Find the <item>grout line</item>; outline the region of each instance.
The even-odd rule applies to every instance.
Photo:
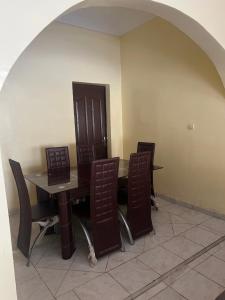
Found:
[[[172,274],[177,271],[182,267],[189,264],[190,263],[201,256],[202,255],[207,252],[221,243],[225,241],[225,236],[223,236],[211,244],[201,250],[182,262],[167,272],[162,275],[158,278],[153,281],[149,284],[148,284],[144,287],[134,293],[131,294],[126,298],[123,300],[133,300],[135,299],[152,288],[166,279]],[[212,280],[210,279],[206,277],[208,280]]]

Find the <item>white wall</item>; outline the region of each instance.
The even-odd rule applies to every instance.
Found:
[[[109,85],[110,91],[110,118],[112,155],[122,155],[122,123],[121,100],[121,75],[120,52],[120,42],[119,38],[98,33],[55,22],[45,29],[26,50],[13,67],[2,91],[0,106],[0,117],[2,121],[1,130],[2,152],[6,183],[6,188],[9,210],[18,207],[18,201],[12,177],[8,162],[8,158],[14,158],[20,162],[25,173],[37,170],[43,170],[46,166],[44,147],[51,146],[69,145],[71,161],[75,164],[75,138],[74,115],[72,88],[73,81],[105,84]]]

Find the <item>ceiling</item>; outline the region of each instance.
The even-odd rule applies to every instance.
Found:
[[[126,33],[132,30],[150,20],[155,16],[150,13],[132,9],[119,7],[89,7],[87,8],[83,8],[63,15],[58,18],[57,21],[71,25],[76,26],[95,31],[113,35],[117,36],[121,36]]]

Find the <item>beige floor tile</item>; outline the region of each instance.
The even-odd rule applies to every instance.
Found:
[[[135,259],[122,265],[112,270],[110,273],[116,281],[118,281],[125,289],[131,293],[133,293],[142,288],[148,284],[149,284],[154,280],[159,277],[159,274],[158,274],[138,260]]]
[[[148,250],[155,248],[157,246],[158,246],[163,243],[171,239],[171,237],[165,236],[161,236],[157,234],[153,234],[145,236],[145,242],[144,251],[146,252]]]
[[[42,279],[48,287],[52,294],[55,295],[59,288],[67,272],[66,270],[54,270],[43,268],[44,269],[38,268],[40,269],[37,269]]]
[[[213,255],[222,260],[225,261],[225,247],[222,247],[222,248],[214,252]]]
[[[191,224],[196,225],[200,224],[205,221],[209,219],[211,217],[198,211],[193,210],[189,210],[189,211],[183,214],[182,217],[182,218],[187,221],[186,222]]]
[[[206,278],[200,274],[193,270],[192,270],[188,272],[183,276],[176,281],[172,286],[178,293],[182,295],[186,298],[192,300],[213,300],[224,290],[220,286]]]
[[[164,247],[180,257],[181,257],[184,259],[186,259],[190,257],[194,254],[203,249],[203,247],[195,243],[180,236],[174,238],[169,241],[164,243],[163,246]]]
[[[225,241],[218,244],[218,245],[210,249],[208,252],[209,253],[212,255],[221,250],[224,248],[225,248]]]
[[[192,268],[190,269],[194,268],[200,264],[204,261],[210,256],[212,255],[208,252],[207,252],[203,254],[199,257],[194,260],[188,264],[189,268]]]
[[[170,215],[167,211],[163,211],[159,210],[158,211],[152,212],[152,218],[153,224],[156,223],[164,224],[171,223],[171,219]]]
[[[80,286],[97,277],[98,275],[99,277],[101,273],[91,272],[72,271],[68,271],[60,287],[57,292],[57,296],[59,296],[74,289],[75,288]]]
[[[108,256],[103,257],[98,259],[98,260],[97,264],[93,267],[90,266],[88,259],[88,256],[87,245],[85,249],[77,249],[77,250],[74,257],[76,257],[75,258],[70,268],[70,270],[86,271],[103,273],[104,272],[106,271],[106,268],[108,260]]]
[[[176,256],[176,255],[165,249],[160,246],[146,252],[138,257],[139,260],[150,267],[158,273],[163,274],[173,268],[179,264],[183,261],[182,259]]]
[[[31,263],[29,267],[27,267],[26,262],[27,264],[27,259],[21,254],[19,250],[18,251],[14,253],[14,264],[16,283],[18,284],[22,284],[28,281],[29,280],[39,276],[38,273]]]
[[[22,283],[24,284],[17,285],[17,288],[18,300],[38,300],[43,299],[48,300],[52,300],[54,299],[50,292],[43,282],[37,277]]]
[[[181,216],[182,215],[185,213],[187,213],[191,210],[187,208],[176,204],[171,204],[167,206],[166,205],[165,210],[175,215]]]
[[[156,200],[158,204],[159,210],[162,206],[163,207],[167,206],[171,204],[170,202],[163,199],[159,197],[156,197]]]
[[[141,237],[141,238],[135,240],[135,241],[134,245],[132,245],[127,241],[125,241],[125,248],[126,252],[133,252],[131,253],[139,254],[143,252],[144,250],[145,241],[145,237]]]
[[[173,226],[173,230],[175,235],[178,235],[184,232],[193,227],[193,225],[189,224],[184,224],[178,223],[180,224],[175,223],[171,226]]]
[[[138,300],[148,300],[150,299],[161,291],[165,289],[168,286],[164,285],[166,284],[162,282],[160,283],[147,291],[135,299]]]
[[[69,292],[60,296],[55,299],[59,300],[79,300],[78,298],[72,290],[71,292]]]
[[[185,265],[180,266],[176,271],[175,271],[170,274],[164,281],[167,285],[171,285],[173,283],[179,278],[185,274],[186,272],[190,271],[190,270],[189,266]]]
[[[156,236],[163,237],[167,237],[172,238],[174,236],[174,232],[173,229],[172,224],[163,224],[155,223],[155,224],[153,223],[154,228],[155,230]]]
[[[203,246],[207,246],[209,245],[220,238],[219,236],[197,226],[187,231],[183,234],[184,237],[190,240]]]
[[[95,279],[80,287],[75,289],[76,294],[79,296],[79,299],[84,300],[106,300],[104,299],[111,300],[122,300],[126,298],[129,294],[114,280],[108,274],[104,274]]]
[[[71,258],[66,260],[62,259],[61,252],[60,248],[58,247],[54,247],[56,248],[52,248],[46,252],[37,264],[36,266],[39,268],[57,269],[64,270],[68,270],[72,264],[74,260],[75,256],[75,252],[74,254]]]
[[[186,299],[179,294],[173,289],[169,287],[165,289],[153,297],[149,299],[153,300],[184,300]]]
[[[224,235],[225,231],[225,221],[220,219],[214,218],[209,218],[209,219],[201,224],[201,226],[202,226],[209,229],[211,231],[217,233],[219,233]]]
[[[109,257],[107,265],[107,271],[111,270],[128,261],[131,260],[137,256],[137,255],[138,254],[125,251],[126,252],[117,251],[117,252],[110,254]]]
[[[202,263],[196,267],[195,268],[195,269],[206,277],[212,280],[225,287],[225,262],[213,256],[211,256]]]

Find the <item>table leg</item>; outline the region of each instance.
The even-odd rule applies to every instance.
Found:
[[[68,192],[64,191],[58,194],[58,204],[59,212],[60,228],[61,242],[62,258],[65,259],[70,259],[73,254],[75,250],[75,246],[72,228],[72,227],[71,204],[68,198],[67,193]]]

